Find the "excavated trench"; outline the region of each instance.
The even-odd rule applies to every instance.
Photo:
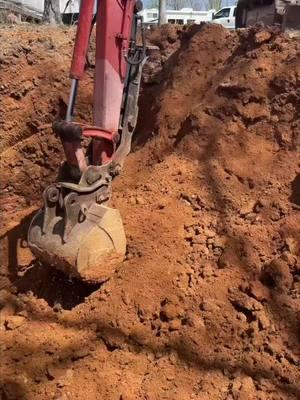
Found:
[[[68,94],[68,71],[74,32],[71,28],[24,26],[0,27],[0,146],[0,203],[1,211],[0,232],[0,353],[0,395],[5,399],[227,399],[296,399],[300,397],[299,374],[299,301],[300,293],[299,234],[300,64],[300,42],[269,29],[256,28],[238,32],[228,32],[220,26],[166,27],[149,33],[148,41],[160,48],[154,51],[145,69],[140,104],[140,116],[133,147],[123,174],[114,181],[113,206],[120,209],[127,234],[128,246],[126,258],[109,281],[97,286],[73,280],[34,259],[26,246],[26,234],[31,216],[39,208],[43,188],[55,179],[63,154],[59,143],[51,131],[51,121],[64,113]],[[90,121],[92,105],[92,72],[88,72],[79,92],[77,118],[82,121]]]

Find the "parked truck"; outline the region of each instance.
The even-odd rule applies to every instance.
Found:
[[[227,28],[230,29],[235,29],[236,8],[236,6],[227,6],[229,7],[224,7],[214,14],[212,18],[212,22],[215,23],[222,25]]]
[[[258,23],[262,23],[265,25],[276,25],[280,27],[282,31],[285,31],[291,35],[299,35],[300,31],[300,0],[239,0],[237,4],[236,15],[236,28],[244,28]]]

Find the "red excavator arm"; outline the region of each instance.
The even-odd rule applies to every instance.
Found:
[[[123,259],[126,249],[126,239],[119,211],[107,206],[111,196],[111,181],[120,172],[125,158],[130,151],[132,135],[136,124],[138,109],[137,103],[140,85],[142,67],[145,61],[145,45],[137,47],[136,36],[139,19],[137,13],[141,8],[141,2],[134,0],[97,0],[97,15],[94,17],[94,0],[82,0],[71,68],[71,89],[67,113],[65,121],[55,121],[53,130],[60,138],[67,158],[60,171],[60,181],[49,186],[43,193],[44,207],[34,218],[29,229],[29,245],[35,255],[45,262],[65,271],[70,275],[89,280],[97,281],[107,279],[117,264]],[[94,117],[93,124],[83,125],[73,121],[74,108],[79,82],[84,77],[90,36],[94,22],[96,22],[96,44],[94,94]],[[83,138],[91,138],[86,152],[82,146]]]

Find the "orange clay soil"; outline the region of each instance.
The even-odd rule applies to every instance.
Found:
[[[74,29],[26,26],[0,27],[0,121],[1,167],[0,186],[1,216],[0,367],[0,399],[173,400],[272,400],[300,398],[299,345],[300,277],[299,236],[300,184],[299,165],[300,135],[300,42],[270,30],[254,29],[232,33],[217,25],[204,25],[185,28],[174,26],[148,33],[148,40],[161,49],[153,52],[146,67],[140,102],[140,116],[133,147],[123,172],[113,183],[113,205],[121,210],[127,235],[128,249],[126,258],[109,280],[101,286],[74,281],[33,259],[24,242],[30,216],[40,206],[42,189],[54,180],[63,157],[60,143],[51,132],[51,121],[64,113],[69,89],[68,73]],[[82,84],[77,105],[77,119],[90,122],[92,106],[92,72]]]

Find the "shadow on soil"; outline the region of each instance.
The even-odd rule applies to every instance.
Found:
[[[56,361],[49,364],[43,360],[44,349],[35,348],[34,344],[30,345],[23,344],[22,353],[30,354],[34,355],[32,361],[27,364],[26,375],[37,382],[47,382],[47,373],[45,377],[45,371],[50,368],[58,368],[66,370],[73,366],[73,362],[82,358],[86,359],[90,357],[95,358],[94,352],[97,348],[97,343],[101,343],[105,345],[108,352],[123,351],[127,351],[136,354],[152,354],[158,359],[163,357],[167,357],[173,354],[177,356],[178,360],[190,368],[205,373],[209,371],[219,371],[223,373],[226,371],[233,380],[235,376],[248,376],[257,381],[263,379],[267,380],[275,386],[281,395],[293,396],[287,398],[296,399],[300,398],[300,388],[298,384],[289,383],[289,378],[280,375],[266,364],[262,358],[261,364],[256,362],[251,366],[247,360],[237,362],[233,359],[225,360],[212,352],[212,348],[207,348],[207,352],[203,355],[196,344],[188,337],[183,336],[179,339],[174,339],[163,345],[159,344],[147,343],[143,337],[135,334],[134,336],[128,335],[119,328],[114,328],[104,324],[95,319],[85,319],[85,326],[83,327],[81,322],[69,320],[68,323],[59,322],[67,329],[74,328],[81,331],[90,329],[95,330],[94,326],[97,325],[93,340],[89,338],[87,342],[82,342],[61,348],[56,349]],[[26,400],[26,387],[12,382],[4,382],[0,380],[4,396],[3,399],[11,399]],[[39,371],[44,371],[43,375],[36,375],[35,371],[35,363],[39,363]],[[85,355],[77,358],[76,352],[85,347]],[[46,321],[35,317],[34,320]],[[42,356],[40,361],[39,352]],[[56,323],[58,319],[53,319]],[[46,322],[52,322],[51,319]],[[180,369],[180,362],[178,366]]]
[[[293,203],[299,206],[300,206],[300,174],[298,174],[292,182],[291,186],[292,192],[292,193],[289,200]]]
[[[71,309],[79,304],[84,302],[85,298],[95,291],[99,289],[102,285],[84,282],[76,279],[70,279],[63,273],[46,264],[42,264],[34,259],[28,264],[20,265],[20,261],[19,257],[22,250],[30,251],[26,247],[27,234],[32,215],[30,215],[23,220],[19,226],[10,231],[7,235],[8,246],[7,255],[7,262],[10,285],[14,286],[18,293],[32,292],[36,297],[44,299],[48,303],[50,307],[57,306],[67,310]]]

